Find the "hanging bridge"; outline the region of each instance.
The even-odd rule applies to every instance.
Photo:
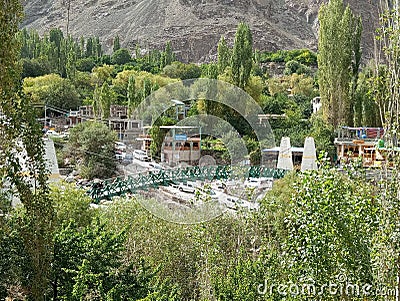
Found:
[[[224,165],[222,166],[194,166],[176,169],[165,169],[155,170],[143,173],[110,179],[99,182],[93,183],[87,192],[90,197],[97,203],[103,199],[111,199],[112,197],[124,195],[128,193],[134,193],[139,190],[144,190],[150,188],[156,188],[160,186],[167,186],[173,183],[201,180],[244,180],[248,178],[258,178],[265,177],[277,179],[282,178],[288,170],[268,168],[263,166],[236,166]]]

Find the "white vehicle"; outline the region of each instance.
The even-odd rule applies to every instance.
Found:
[[[134,150],[133,153],[133,157],[138,160],[146,162],[149,162],[150,160],[150,159],[145,151],[141,150]]]
[[[52,130],[48,130],[46,133],[47,136],[50,137],[58,137],[59,135],[56,131]]]
[[[257,178],[250,178],[244,182],[245,186],[245,187],[249,187],[254,188],[252,187],[256,188],[260,186],[260,183]]]
[[[179,188],[178,188],[180,191],[185,192],[194,193],[196,189],[194,184],[190,182],[186,182],[188,183],[181,183],[179,184]]]
[[[158,170],[162,169],[162,166],[161,165],[154,162],[150,162],[149,165],[151,168],[158,169]]]
[[[126,154],[127,153],[121,152],[116,152],[115,156],[117,160],[121,161],[125,158]]]
[[[127,146],[122,142],[117,141],[116,143],[115,141],[115,149],[119,151],[124,152],[126,151]]]
[[[245,181],[245,187],[256,188],[272,188],[273,184],[273,178],[267,178],[264,177],[260,178],[249,178],[249,179]]]

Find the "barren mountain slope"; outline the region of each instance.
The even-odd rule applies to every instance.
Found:
[[[180,57],[186,61],[208,61],[216,54],[216,46],[221,35],[226,36],[231,43],[238,23],[244,21],[250,24],[252,31],[256,48],[264,50],[290,49],[297,48],[310,48],[316,50],[317,44],[317,13],[322,0],[25,0],[24,4],[26,17],[23,25],[44,32],[53,27],[58,27],[66,31],[67,21],[67,2],[71,1],[69,32],[74,36],[99,36],[109,50],[115,36],[119,34],[122,45],[132,49],[137,42],[144,48],[162,48],[169,39]],[[350,5],[357,14],[361,14],[363,19],[364,33],[363,45],[364,51],[364,57],[370,57],[373,51],[373,33],[378,24],[378,14],[376,1],[364,0],[350,0]]]

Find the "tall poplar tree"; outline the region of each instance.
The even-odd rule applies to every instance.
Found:
[[[324,119],[335,127],[339,125],[353,125],[353,118],[354,114],[353,110],[354,96],[356,88],[357,78],[361,55],[360,47],[361,31],[361,18],[354,16],[349,6],[345,7],[342,0],[330,0],[329,3],[321,5],[319,13],[319,19],[320,25],[318,51],[319,84],[322,103],[322,108]]]
[[[115,37],[113,43],[113,53],[114,53],[121,48],[120,44],[120,40],[118,35],[116,36]]]
[[[165,50],[162,55],[162,63],[160,67],[162,68],[166,66],[171,64],[175,59],[175,56],[172,50],[171,42],[169,40],[166,44]]]
[[[101,113],[102,118],[106,119],[110,117],[110,108],[112,101],[112,92],[107,82],[104,82],[101,88],[101,90],[99,98]]]
[[[128,109],[128,116],[131,117],[132,113],[136,108],[138,104],[138,99],[136,91],[136,83],[135,78],[132,74],[131,76],[129,76],[127,91]]]
[[[222,36],[219,41],[217,50],[218,56],[218,64],[217,62],[218,69],[218,73],[220,74],[224,73],[225,69],[230,65],[231,61],[231,51],[226,42],[225,38]]]
[[[14,279],[10,284],[20,284],[30,300],[44,300],[48,282],[48,277],[50,268],[53,210],[48,193],[48,187],[47,182],[48,176],[44,159],[44,150],[41,129],[28,98],[21,94],[21,67],[19,63],[20,47],[17,39],[17,35],[22,16],[22,8],[20,2],[16,0],[2,0],[0,5],[0,110],[2,117],[0,121],[0,191],[9,189],[22,202],[24,209],[23,213],[18,218],[18,231],[23,244],[20,256],[14,264],[17,269],[22,269],[20,279]],[[7,284],[3,277],[0,281],[2,286]],[[3,243],[4,235],[0,239],[0,244]],[[0,229],[2,233],[6,233],[5,229]],[[0,219],[6,218],[0,215]]]
[[[233,80],[236,85],[241,88],[244,89],[249,79],[252,68],[253,48],[252,34],[248,25],[244,23],[239,23],[236,33],[235,38],[231,61],[232,73]]]
[[[376,103],[378,105],[381,122],[385,129],[385,139],[387,147],[394,146],[398,146],[400,131],[400,49],[400,20],[399,5],[398,1],[380,1],[380,8],[383,13],[380,19],[380,27],[378,31],[376,46],[377,44],[377,51],[375,52],[374,69],[374,73],[371,92]]]

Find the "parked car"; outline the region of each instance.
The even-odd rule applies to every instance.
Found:
[[[56,131],[52,130],[47,130],[46,133],[47,137],[58,137],[59,135]]]
[[[132,163],[133,161],[133,155],[131,154],[126,153],[124,157],[123,158],[121,163],[124,165],[127,165]]]
[[[151,168],[158,169],[158,170],[162,169],[162,166],[159,164],[154,162],[150,162],[149,165]]]
[[[141,150],[134,150],[133,154],[134,158],[141,161],[148,162],[150,161],[150,157],[148,157],[147,153],[145,151]]]
[[[186,183],[180,183],[179,186],[179,190],[185,192],[194,193],[196,189],[193,183],[188,182]]]
[[[123,152],[125,152],[127,148],[127,146],[122,142],[117,141],[114,146],[116,150]]]

